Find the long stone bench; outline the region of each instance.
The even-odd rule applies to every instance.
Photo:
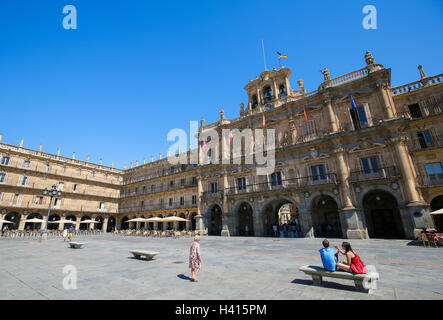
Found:
[[[131,250],[133,251],[129,251],[134,255],[135,258],[139,259],[143,256],[146,257],[147,260],[153,260],[154,256],[158,255],[159,253],[160,252],[155,252],[139,250]]]
[[[314,285],[321,286],[323,277],[327,277],[350,280],[353,280],[357,291],[371,294],[373,292],[371,291],[376,289],[376,284],[379,279],[379,275],[376,271],[375,266],[369,265],[367,266],[368,274],[354,274],[349,272],[341,271],[336,271],[334,272],[328,271],[321,267],[315,266],[311,266],[305,265],[298,269],[306,274],[311,275],[314,283]]]
[[[81,249],[83,247],[84,243],[74,242],[69,242],[69,244],[70,248]]]

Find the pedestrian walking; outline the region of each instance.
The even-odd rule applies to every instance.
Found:
[[[198,282],[197,275],[201,268],[201,266],[200,243],[199,245],[200,238],[199,236],[195,236],[194,238],[194,242],[192,244],[190,248],[189,267],[191,270],[192,274],[191,281],[196,282]]]
[[[62,234],[63,240],[64,243],[66,239],[66,238],[68,235],[68,229],[65,227]]]

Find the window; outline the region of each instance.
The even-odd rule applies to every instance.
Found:
[[[21,186],[25,186],[29,184],[29,178],[25,176],[24,175],[21,181]]]
[[[282,185],[282,181],[281,172],[275,172],[271,174],[271,185],[273,186]]]
[[[155,192],[155,185],[151,185],[151,192]]]
[[[135,190],[135,194],[139,193],[138,192],[138,187],[136,187]]]
[[[36,196],[35,201],[34,203],[38,205],[42,205],[43,203],[43,197],[41,196]]]
[[[350,109],[351,116],[354,126],[355,130],[358,130],[364,127],[367,127],[369,124],[367,116],[365,109],[365,106],[358,106],[355,110],[354,108]]]
[[[173,198],[169,198],[169,207],[172,207],[173,205]]]
[[[9,165],[10,161],[10,158],[6,156],[3,156],[1,162],[2,165]]]
[[[280,85],[279,90],[280,98],[285,98],[287,96],[287,92],[285,87],[284,85]]]
[[[23,163],[22,167],[25,168],[30,168],[31,166],[31,161],[27,160],[24,160]]]
[[[61,199],[57,198],[56,198],[54,202],[54,203],[53,207],[57,209],[60,208],[61,203]]]
[[[365,174],[376,173],[380,172],[379,171],[379,167],[377,157],[373,156],[375,157],[365,158],[361,159],[362,167]]]
[[[101,210],[101,211],[105,209],[105,203],[103,202],[99,202],[99,210]]]
[[[140,207],[142,207],[143,209],[144,205],[144,201],[141,201],[140,203]]]
[[[241,177],[243,178],[237,178],[237,187],[238,191],[245,191],[246,189],[246,177]]]
[[[197,204],[197,196],[196,195],[192,195],[192,203],[193,205]]]
[[[59,182],[58,188],[61,192],[62,190],[63,192],[64,184],[63,182]]]
[[[268,86],[264,88],[264,100],[265,102],[269,102],[272,101],[273,95],[272,89]]]
[[[418,104],[411,104],[413,105],[409,105],[408,107],[411,117],[415,119],[416,118],[420,118],[422,117],[422,113],[420,108]]]
[[[77,184],[74,184],[73,186],[73,190],[74,192],[77,191]]]
[[[170,173],[173,174],[174,172],[174,167],[171,167],[170,169]]]
[[[19,205],[20,203],[20,195],[18,194],[14,194],[11,199],[11,204],[14,205]]]
[[[184,205],[185,201],[184,197],[182,197],[184,196],[180,197],[180,205]]]
[[[170,187],[173,187],[174,185],[174,181],[170,181]]]
[[[306,122],[306,132],[307,136],[315,136],[317,133],[316,127],[316,123],[315,120],[310,120]]]
[[[193,186],[197,185],[197,178],[196,177],[192,177],[192,185],[195,185]]]
[[[4,173],[0,173],[0,183],[6,182],[6,174]]]
[[[325,167],[322,163],[322,165],[312,166],[311,167],[312,180],[315,181],[325,180],[326,178],[326,172]]]
[[[181,183],[180,181],[182,187],[183,186],[185,185],[185,179],[181,179]]]
[[[258,100],[257,95],[253,95],[252,98],[251,106],[253,110],[254,109],[257,108],[258,104]]]
[[[218,183],[216,182],[212,183],[210,183],[209,186],[209,192],[212,193],[217,193],[218,191]]]
[[[50,165],[48,164],[46,164],[45,169],[46,174],[48,171],[49,173],[50,167]]]
[[[143,186],[142,193],[145,193],[146,191],[146,186]]]
[[[0,192],[0,203],[2,203],[4,194],[4,192]]]
[[[439,175],[443,174],[443,171],[442,166],[440,162],[435,162],[437,163],[432,163],[426,164],[426,169],[429,176],[432,176]]]
[[[417,135],[419,144],[422,149],[425,149],[432,146],[432,140],[431,135],[429,131],[426,131],[422,132],[418,132]]]

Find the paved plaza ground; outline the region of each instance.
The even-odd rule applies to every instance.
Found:
[[[354,240],[350,243],[367,265],[375,265],[381,277],[373,295],[356,292],[352,281],[325,278],[325,287],[314,287],[310,277],[298,271],[299,267],[306,264],[321,265],[319,254],[322,239],[242,238],[201,237],[201,250],[203,265],[197,284],[189,280],[188,258],[192,238],[174,238],[158,239],[107,234],[100,236],[88,236],[72,239],[87,243],[83,249],[69,249],[68,244],[54,238],[42,243],[37,240],[0,238],[0,299],[163,299],[167,300],[186,299],[229,299],[238,300],[263,299],[267,300],[278,299],[439,299],[443,299],[443,249],[424,247],[408,240]],[[63,290],[63,268],[68,264],[77,267],[77,290]],[[145,249],[161,252],[153,261],[137,260],[128,252],[132,249]],[[333,240],[332,244],[340,244],[342,240]]]

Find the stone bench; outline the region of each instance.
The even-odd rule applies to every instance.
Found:
[[[158,252],[154,252],[138,250],[131,250],[133,251],[129,251],[134,255],[135,258],[139,259],[142,257],[140,256],[145,256],[147,260],[153,260],[154,256],[155,256],[160,253]]]
[[[355,284],[356,290],[360,292],[369,293],[376,289],[376,284],[379,279],[379,275],[376,271],[375,266],[367,266],[368,274],[354,274],[349,272],[341,271],[336,271],[334,272],[328,271],[321,267],[315,266],[303,266],[298,269],[306,274],[311,275],[314,283],[314,285],[321,286],[323,277],[328,277],[349,280],[353,280]]]
[[[84,243],[73,242],[69,242],[69,244],[70,248],[81,249],[83,247]]]

